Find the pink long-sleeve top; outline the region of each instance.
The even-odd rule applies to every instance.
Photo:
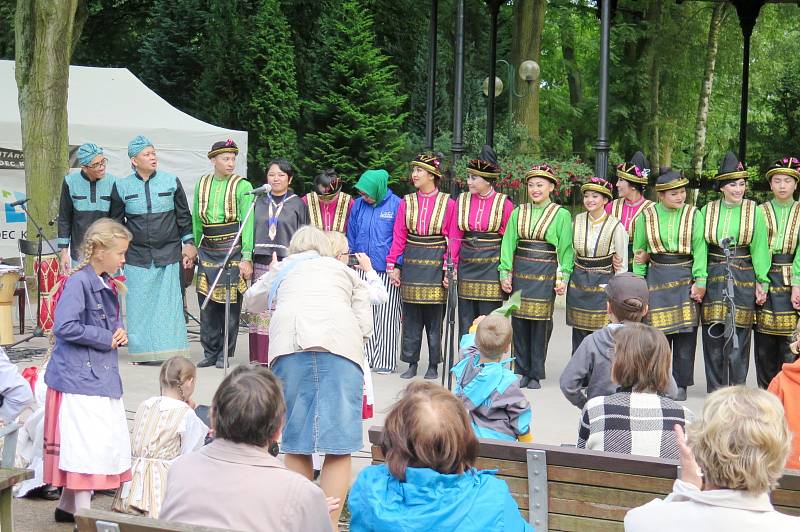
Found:
[[[492,205],[497,192],[492,190],[489,194],[483,197],[477,194],[472,194],[470,198],[468,221],[468,227],[470,231],[481,232],[489,231],[490,218]],[[498,232],[502,236],[505,232],[507,223],[514,208],[513,202],[506,197],[502,209],[502,215],[500,227]],[[458,223],[458,214],[456,214],[456,222],[454,225],[454,230],[453,239],[462,240],[464,231],[461,230]]]
[[[626,231],[630,231],[631,224],[636,216],[638,210],[645,201],[647,201],[645,197],[641,197],[640,200],[634,203],[630,203],[627,199],[623,201],[622,213],[619,219],[623,226],[625,227]],[[605,206],[605,210],[608,214],[612,214],[612,202],[608,202]]]
[[[393,228],[393,238],[392,245],[387,256],[387,271],[393,270],[399,257],[404,253],[408,236],[408,230],[406,226],[406,201],[402,200],[399,205]],[[442,234],[448,239],[448,248],[454,264],[457,265],[461,241],[456,235],[457,231],[457,206],[455,200],[448,198],[444,220],[442,226]],[[429,228],[433,214],[435,203],[439,190],[435,188],[433,192],[425,194],[417,190],[416,195],[419,214],[416,229],[416,235],[428,235]],[[443,257],[446,261],[447,254]]]
[[[334,196],[331,200],[325,201],[320,198],[319,202],[323,224],[322,230],[327,231],[331,231],[334,221],[338,197],[339,196]],[[349,219],[350,213],[354,204],[354,200],[351,196],[349,200],[345,224],[345,232]],[[301,199],[306,206],[308,206],[308,197],[304,195]]]

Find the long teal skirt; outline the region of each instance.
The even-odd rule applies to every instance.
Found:
[[[127,328],[129,344],[128,350],[134,362],[163,361],[177,355],[189,358],[189,346],[183,310],[183,304],[180,277],[180,263],[176,262],[167,266],[144,268],[128,265],[124,267],[127,289],[126,298]]]

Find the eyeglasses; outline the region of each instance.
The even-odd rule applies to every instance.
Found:
[[[106,167],[108,162],[108,158],[104,158],[96,163],[89,165],[85,165],[89,168],[96,170],[102,167]]]

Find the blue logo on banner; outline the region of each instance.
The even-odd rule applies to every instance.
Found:
[[[26,215],[20,208],[18,212],[16,207],[11,206],[12,199],[17,200],[23,199],[26,196],[22,193],[16,192],[9,192],[4,190],[0,192],[6,202],[4,203],[5,219],[5,223],[26,223]]]

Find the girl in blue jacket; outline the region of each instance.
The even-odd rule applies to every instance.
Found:
[[[357,199],[351,211],[347,231],[347,236],[351,254],[359,252],[367,254],[376,272],[382,281],[389,295],[387,303],[374,307],[374,334],[365,346],[365,354],[370,367],[380,374],[389,374],[395,370],[400,337],[400,295],[399,288],[390,284],[386,268],[386,258],[392,243],[394,222],[401,199],[388,188],[389,175],[385,169],[365,171],[355,186],[361,197]]]
[[[131,459],[130,442],[122,396],[122,385],[118,367],[117,347],[127,345],[127,334],[120,319],[117,286],[110,276],[124,265],[126,252],[132,235],[124,226],[108,218],[101,218],[90,225],[85,234],[82,249],[83,260],[67,281],[56,306],[53,332],[55,343],[45,377],[48,388],[45,402],[44,437],[44,481],[52,486],[64,488],[54,516],[57,522],[74,522],[74,514],[78,509],[90,507],[92,490],[118,489],[122,483],[131,479]]]

